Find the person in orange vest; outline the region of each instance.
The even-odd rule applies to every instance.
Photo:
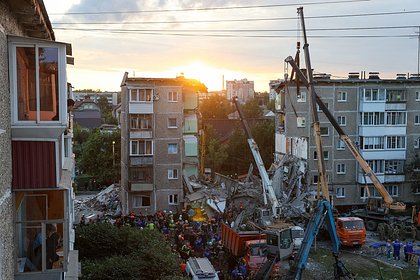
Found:
[[[187,261],[183,260],[180,266],[182,275],[185,276],[186,276],[186,262]]]

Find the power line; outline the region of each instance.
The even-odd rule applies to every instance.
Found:
[[[143,21],[119,22],[53,22],[53,24],[93,24],[91,25],[100,24],[105,24],[109,25],[118,24],[166,24],[189,23],[212,23],[235,22],[243,22],[266,21],[296,20],[296,17],[277,17],[273,18],[253,18],[239,19],[205,20],[196,20],[174,21],[151,21],[141,22]],[[415,10],[413,11],[385,12],[373,13],[348,14],[334,15],[307,16],[304,17],[307,19],[318,19],[335,18],[354,17],[377,16],[396,15],[409,14],[413,14],[420,13],[420,10]]]
[[[295,32],[299,29],[173,29],[175,30],[167,29],[121,29],[99,28],[55,28],[53,29],[64,30],[87,31],[109,31],[140,32],[199,32],[197,33],[204,32],[259,32]],[[331,28],[312,28],[306,29],[309,31],[341,31],[364,30],[375,30],[398,29],[402,29],[417,28],[417,25],[410,25],[408,26],[389,26],[367,27],[353,27]]]
[[[110,14],[122,14],[145,13],[151,13],[174,12],[202,11],[219,10],[242,9],[267,8],[280,7],[295,6],[312,5],[335,4],[347,3],[360,2],[368,2],[372,0],[342,0],[340,1],[320,1],[316,2],[294,3],[277,4],[263,5],[255,5],[241,6],[219,7],[212,7],[196,8],[174,9],[147,10],[123,11],[110,11],[88,12],[77,12],[55,13],[50,13],[50,15],[87,15]]]

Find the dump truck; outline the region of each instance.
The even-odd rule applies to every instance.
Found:
[[[359,247],[366,243],[366,229],[363,220],[357,217],[338,217],[336,220],[336,229],[339,240],[340,241],[340,245],[345,246],[354,246]]]

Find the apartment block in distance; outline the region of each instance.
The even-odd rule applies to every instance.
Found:
[[[394,79],[381,79],[378,72],[364,73],[351,72],[347,79],[333,79],[327,74],[314,75],[315,90],[333,114],[339,124],[357,146],[365,159],[394,200],[409,203],[415,203],[420,201],[420,192],[409,181],[404,171],[406,164],[415,161],[420,155],[420,77],[416,75],[404,75],[400,74]],[[290,104],[279,118],[284,120],[286,136],[303,136],[308,138],[309,181],[314,192],[318,181],[317,158],[324,156],[330,192],[334,194],[334,202],[339,208],[348,209],[365,205],[368,196],[366,185],[372,197],[380,197],[370,180],[362,171],[346,146],[340,139],[338,135],[323,113],[319,111],[323,149],[323,155],[317,155],[311,122],[308,91],[302,84],[297,92],[295,84],[289,84],[290,95],[286,95],[282,90],[276,97],[281,100],[291,97]]]
[[[244,79],[240,80],[226,81],[226,96],[228,100],[230,100],[234,97],[238,97],[238,101],[241,103],[245,103],[249,100],[254,98],[254,81],[248,81],[247,79]]]
[[[137,213],[152,214],[158,210],[179,211],[182,205],[184,195],[183,186],[183,177],[198,176],[198,120],[197,113],[199,92],[207,91],[206,87],[196,80],[187,79],[182,76],[174,78],[149,78],[129,77],[126,72],[121,85],[122,98],[120,119],[121,125],[121,183],[123,191],[121,198],[124,213],[133,211]]]

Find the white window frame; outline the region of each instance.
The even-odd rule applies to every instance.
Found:
[[[56,42],[48,42],[25,37],[9,36],[8,39],[9,61],[10,93],[11,91],[12,124],[52,124],[56,123],[67,124],[67,102],[65,102],[67,94],[66,73],[66,47],[64,43]],[[17,60],[16,49],[19,47],[31,47],[35,48],[36,93],[37,104],[36,105],[36,120],[18,120],[18,110],[17,71],[16,58]],[[57,48],[58,52],[58,56],[57,60],[58,64],[58,106],[59,110],[58,115],[58,120],[41,120],[40,92],[39,69],[39,48]]]
[[[320,133],[321,137],[325,137],[329,136],[329,127],[320,127]],[[327,133],[326,134],[322,134],[322,129],[326,129],[327,131]]]
[[[406,147],[406,136],[386,136],[386,140],[385,145],[386,143],[386,149],[394,150],[399,149],[405,149]]]
[[[168,143],[168,154],[178,154],[178,143]]]
[[[345,198],[345,188],[343,187],[337,187],[336,190],[336,198]]]
[[[153,94],[154,90],[151,88],[132,88],[130,89],[129,90],[129,102],[134,102],[149,103],[153,102]],[[132,96],[132,91],[136,91],[136,99],[133,99]],[[148,91],[150,93],[149,98],[149,100],[148,101],[147,95]],[[146,98],[141,98],[144,97]]]
[[[154,147],[154,145],[153,140],[147,139],[137,139],[135,140],[130,140],[130,156],[149,156],[153,155]],[[144,146],[145,145],[150,142],[151,148],[151,152],[149,155],[148,153],[140,154],[140,142],[143,142]],[[137,146],[137,153],[133,153],[133,144],[136,144]],[[144,148],[145,152],[147,150],[146,145]]]
[[[321,108],[319,107],[318,103],[316,104],[317,112],[323,112]],[[324,104],[328,110],[329,106],[327,102],[324,102]]]
[[[300,91],[300,96],[297,95],[296,98],[297,96],[297,102],[301,103],[305,103],[307,98],[307,92],[305,91]]]
[[[177,168],[171,168],[173,169],[168,169],[168,179],[171,180],[177,180],[178,178],[179,173]]]
[[[346,174],[346,164],[344,163],[338,163],[336,166],[336,174]]]
[[[179,198],[178,194],[172,194],[168,195],[168,205],[179,205]]]
[[[414,143],[414,148],[420,148],[420,137],[419,136],[415,136]]]
[[[346,145],[344,141],[340,139],[338,139],[336,149],[339,150],[345,150],[345,147]]]
[[[418,114],[414,116],[414,125],[420,125],[420,114]]]
[[[346,126],[346,116],[338,116],[337,119],[338,124],[343,127]]]
[[[347,102],[347,92],[345,91],[338,91],[338,97],[337,102]]]
[[[169,91],[168,94],[168,102],[175,103],[179,101],[179,93],[176,91]]]
[[[132,204],[133,208],[146,208],[151,207],[151,196],[149,195],[134,195],[133,197]],[[148,197],[149,199],[150,204],[148,205],[143,205],[143,197]],[[136,198],[141,198],[141,205],[136,204]]]
[[[324,156],[324,160],[329,160],[329,151],[325,150],[323,150]],[[318,160],[317,152],[316,149],[313,153],[313,158],[314,160]]]
[[[387,191],[391,196],[392,197],[398,197],[399,195],[399,186],[397,185],[387,185],[389,186],[385,186],[385,187]]]
[[[175,117],[169,117],[168,120],[168,128],[178,128],[178,119]],[[175,126],[171,126],[171,120],[175,120]]]
[[[415,101],[418,101],[416,102],[420,101],[420,91],[416,91],[415,94]]]

